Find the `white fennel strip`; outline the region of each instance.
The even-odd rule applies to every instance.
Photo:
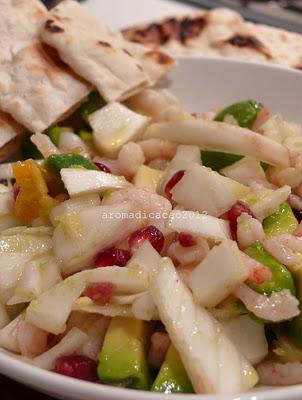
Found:
[[[198,306],[194,303],[192,295],[187,287],[180,279],[170,259],[164,257],[160,264],[159,270],[151,286],[151,293],[161,318],[174,345],[179,352],[182,360],[193,385],[196,393],[236,393],[248,390],[256,384],[258,379],[257,374],[249,362],[239,353],[235,347],[225,335],[217,321],[203,308]]]

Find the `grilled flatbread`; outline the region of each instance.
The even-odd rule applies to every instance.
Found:
[[[11,60],[18,51],[31,44],[34,42],[39,41],[39,31],[43,23],[47,10],[39,0],[0,0],[0,62],[7,60]]]
[[[17,136],[23,132],[24,132],[24,128],[13,120],[9,115],[4,113],[0,112],[0,148],[1,148],[12,140]]]
[[[49,45],[57,49],[63,61],[67,63],[74,71],[97,87],[104,99],[108,101],[124,100],[139,91],[144,87],[154,83],[169,69],[174,65],[174,61],[168,56],[157,51],[151,51],[143,46],[127,42],[119,32],[112,31],[99,21],[86,13],[80,5],[72,0],[63,1],[49,13],[47,20],[41,33],[42,40]]]
[[[199,55],[211,57],[223,57],[263,63],[271,63],[296,68],[302,68],[302,36],[298,34],[268,26],[246,22],[237,12],[222,8],[209,11],[200,11],[192,15],[169,18],[156,22],[124,30],[123,34],[126,39],[148,46],[153,49],[163,50],[174,56],[181,55]]]
[[[74,73],[60,60],[55,51],[40,43],[39,32],[46,19],[47,12],[38,0],[0,0],[0,31],[11,28],[5,35],[4,44],[0,37],[0,109],[8,113],[17,121],[31,131],[42,131],[55,122],[86,97],[91,89],[91,85],[84,81]]]

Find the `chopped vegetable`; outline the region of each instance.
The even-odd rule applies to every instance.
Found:
[[[194,391],[185,369],[178,353],[174,346],[170,345],[168,352],[159,372],[152,386],[151,391],[156,392],[161,392],[166,394],[173,393],[193,393]]]
[[[105,104],[105,102],[97,91],[93,91],[95,92],[90,93],[86,101],[84,101],[80,107],[80,114],[84,121],[88,124],[89,124],[89,115],[103,107]]]
[[[98,170],[97,166],[89,160],[81,155],[77,154],[58,154],[54,155],[50,155],[45,161],[44,165],[46,169],[56,174],[60,174],[61,169],[66,168],[81,168],[93,170]]]
[[[106,335],[103,348],[99,355],[98,376],[103,383],[117,386],[143,390],[148,390],[150,386],[151,382],[150,374],[148,368],[146,356],[146,347],[149,334],[148,325],[144,322],[136,319],[115,317],[111,322]]]
[[[100,152],[105,152],[109,154],[114,154],[127,142],[135,139],[139,139],[143,131],[149,123],[150,119],[132,111],[125,106],[119,103],[110,103],[100,110],[95,112],[89,116],[89,123],[91,124],[93,131],[93,136],[95,145]]]
[[[223,122],[226,116],[231,115],[237,122],[239,126],[247,128],[251,128],[259,112],[263,107],[263,105],[253,100],[248,100],[233,104],[223,110],[215,117],[215,121],[219,121]]]
[[[271,139],[244,128],[220,122],[211,121],[207,121],[200,119],[188,120],[173,122],[154,123],[147,128],[145,133],[144,138],[162,138],[182,144],[193,144],[204,150],[222,151],[256,158],[271,165],[289,166],[289,154],[287,148]]]
[[[31,224],[34,219],[48,216],[52,209],[52,208],[56,206],[58,202],[49,195],[47,185],[40,168],[34,161],[29,159],[27,161],[15,163],[13,167],[14,176],[17,184],[20,188],[20,191],[16,199],[15,206],[15,215],[24,223],[28,225]]]
[[[48,128],[44,132],[44,134],[48,135],[53,143],[58,147],[61,133],[66,132],[72,132],[72,128],[68,127],[63,127],[56,126]]]
[[[287,202],[283,202],[279,207],[279,208],[276,212],[264,219],[263,223],[263,227],[266,235],[268,239],[275,236],[286,233],[292,233],[298,226],[298,222],[291,208]]]
[[[99,171],[94,171],[87,169],[83,169],[68,167],[70,168],[62,168],[60,172],[62,180],[68,193],[71,197],[88,194],[97,193],[103,193],[110,189],[117,189],[126,188],[129,184],[124,177],[119,177],[105,172]]]
[[[271,270],[272,275],[271,279],[259,285],[251,282],[250,281],[249,286],[259,293],[269,296],[273,293],[281,291],[287,288],[294,296],[296,292],[294,281],[291,274],[288,270],[266,251],[261,243],[257,241],[246,249],[245,253],[256,260],[265,265]]]
[[[228,297],[233,291],[235,289],[247,279],[249,275],[249,271],[241,258],[239,250],[236,242],[229,240],[225,240],[219,245],[214,247],[200,264],[195,267],[195,268],[189,276],[187,282],[192,291],[197,303],[207,308],[216,306],[224,299]]]

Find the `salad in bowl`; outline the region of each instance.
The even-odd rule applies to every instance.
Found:
[[[78,83],[77,101],[56,123],[58,109],[47,110],[47,100],[30,105],[31,115],[11,105],[17,104],[0,93],[0,108],[17,121],[6,120],[12,131],[18,132],[17,141],[13,138],[14,160],[0,164],[0,347],[27,363],[55,373],[99,384],[164,393],[235,394],[247,391],[259,385],[280,386],[302,383],[302,315],[300,310],[302,273],[302,127],[270,112],[264,103],[249,99],[214,110],[200,110],[195,114],[188,113],[168,90],[154,87],[159,78],[174,65],[174,60],[161,52],[147,51],[141,46],[128,42],[81,11],[81,6],[70,0],[66,0],[48,13],[39,7],[43,22],[38,24],[41,40],[56,49],[64,63],[63,72]],[[75,51],[83,39],[88,40],[81,59]],[[90,46],[89,39],[98,34],[98,48]],[[64,106],[75,99],[65,94]],[[51,84],[47,89],[60,98],[58,90],[52,91]],[[22,101],[31,103],[31,99],[24,95]]]

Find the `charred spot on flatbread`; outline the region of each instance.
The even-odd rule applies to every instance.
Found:
[[[64,29],[59,26],[58,25],[53,19],[48,19],[45,23],[45,29],[52,33],[60,33],[64,32]]]
[[[174,65],[175,62],[174,59],[169,56],[165,53],[155,50],[154,51],[150,51],[145,53],[144,58],[151,59],[156,64],[164,67],[172,65]]]
[[[256,51],[260,52],[268,58],[272,57],[269,51],[261,41],[255,37],[251,35],[239,34],[235,34],[235,35],[229,38],[222,43],[227,44],[229,44],[236,47],[243,48],[247,48]]]
[[[126,39],[146,45],[163,45],[173,39],[179,41],[184,44],[191,39],[199,36],[207,24],[207,20],[205,16],[197,16],[195,17],[185,17],[181,19],[173,18],[169,18],[160,23],[152,23],[142,28],[124,30],[123,33]]]
[[[99,45],[105,48],[112,48],[111,44],[105,41],[103,41],[99,40],[98,43]]]
[[[207,24],[207,21],[205,17],[201,16],[200,17],[194,18],[186,18],[180,21],[179,30],[179,40],[183,43],[185,43],[189,40],[199,36],[202,31],[203,31]]]

